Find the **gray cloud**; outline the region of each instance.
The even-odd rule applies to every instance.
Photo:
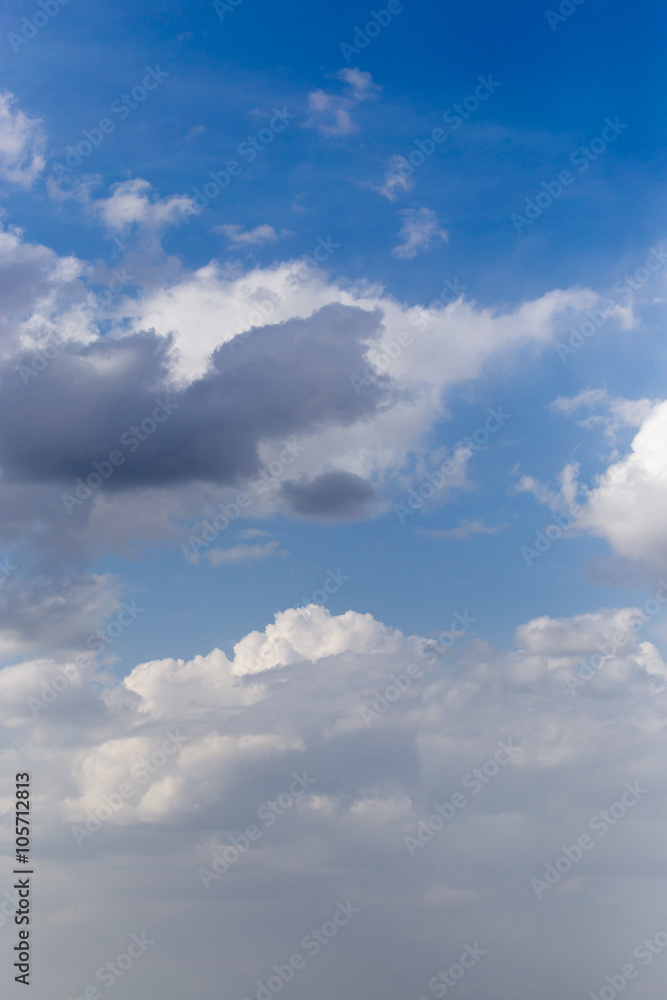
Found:
[[[170,341],[147,332],[119,340],[101,339],[81,350],[67,345],[44,370],[23,383],[17,376],[15,361],[2,370],[2,384],[6,405],[14,417],[4,428],[1,456],[8,481],[60,484],[64,489],[95,472],[94,461],[109,470],[109,455],[115,451],[123,457],[100,486],[101,491],[201,481],[229,485],[259,468],[258,444],[333,424],[346,425],[373,411],[387,386],[381,379],[368,393],[356,394],[349,376],[361,367],[367,342],[379,331],[380,315],[335,304],[324,307],[307,320],[293,319],[279,325],[263,327],[240,340],[233,353],[221,348],[213,354],[208,374],[180,390],[168,390]]]
[[[58,698],[33,720],[25,698],[55,674],[47,663],[0,672],[0,703],[8,728],[3,753],[8,773],[28,768],[39,782],[40,918],[51,931],[35,956],[35,998],[83,996],[99,967],[123,951],[132,933],[146,933],[155,946],[115,985],[119,995],[152,998],[189,991],[194,1000],[218,996],[223,975],[230,996],[256,998],[257,986],[296,953],[307,955],[307,966],[288,983],[291,998],[385,995],[392,1000],[432,995],[427,982],[456,961],[467,943],[487,952],[457,987],[461,997],[496,998],[525,996],[525,981],[538,982],[543,1000],[597,993],[608,975],[615,975],[639,943],[665,927],[659,874],[664,870],[664,725],[667,670],[654,649],[631,631],[619,656],[606,662],[575,696],[566,683],[601,638],[621,626],[628,609],[562,619],[538,618],[517,630],[515,649],[495,649],[482,641],[431,658],[429,645],[352,611],[333,619],[322,607],[280,613],[264,633],[254,632],[236,644],[233,664],[218,649],[188,661],[169,659],[142,664],[123,680],[99,689],[95,675],[65,686]],[[361,909],[353,923],[311,957],[300,942],[349,898]],[[625,793],[627,783],[646,789],[636,804],[615,811],[604,836],[589,824]],[[538,897],[532,885],[566,850],[575,858]],[[314,782],[299,802],[283,803],[296,771]],[[638,997],[656,996],[654,972],[638,962]],[[211,871],[217,851],[231,860],[227,868],[204,887],[199,869]],[[160,750],[171,733],[183,743],[167,758]],[[573,846],[586,833],[593,846],[578,860]],[[271,800],[278,811],[269,825],[258,812]],[[105,940],[93,916],[104,898]],[[494,763],[501,741],[516,751]],[[77,846],[70,827],[91,829]],[[411,853],[407,842],[421,831],[423,840]],[[261,835],[253,841],[243,837],[251,823]],[[409,683],[407,671],[416,662],[422,672]],[[465,804],[446,812],[457,792]],[[131,787],[123,804],[119,787]]]
[[[319,475],[309,482],[289,481],[282,485],[282,494],[291,510],[296,513],[326,520],[355,520],[364,517],[379,498],[377,492],[369,481],[355,474],[340,470],[335,470]]]

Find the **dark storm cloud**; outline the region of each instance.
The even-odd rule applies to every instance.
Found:
[[[4,474],[9,481],[70,485],[94,472],[93,462],[108,464],[111,452],[122,457],[101,486],[112,490],[203,481],[226,485],[258,468],[258,442],[282,438],[332,424],[345,425],[374,410],[388,383],[380,378],[363,394],[356,393],[349,377],[362,366],[367,342],[379,332],[380,314],[335,304],[324,307],[311,317],[264,327],[239,340],[233,353],[221,347],[214,353],[208,373],[185,388],[167,392],[170,342],[149,332],[118,340],[102,339],[84,348],[66,347],[42,371],[26,379],[17,371],[18,359],[5,366],[1,375],[6,415],[1,451]],[[312,502],[316,513],[319,503],[317,489]],[[334,483],[342,496],[346,483]],[[357,489],[357,503],[364,492]]]
[[[378,495],[370,482],[360,476],[344,471],[336,470],[318,476],[310,482],[286,482],[282,488],[282,495],[293,512],[314,517],[333,520],[354,520],[365,516],[371,507],[378,499]]]

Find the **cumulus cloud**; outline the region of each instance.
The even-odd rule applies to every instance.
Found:
[[[24,112],[16,107],[16,99],[10,91],[2,91],[0,95],[0,178],[10,183],[29,189],[45,168],[44,152],[46,145],[46,136],[40,119],[29,118]]]
[[[403,220],[400,232],[402,242],[392,249],[392,254],[398,258],[413,259],[419,251],[428,249],[440,242],[447,242],[449,237],[446,231],[439,225],[436,214],[431,210],[422,207],[418,209],[407,209],[400,214]]]
[[[15,363],[15,378],[20,378],[17,367],[33,351],[52,341],[58,344],[64,341],[86,342],[94,336],[90,328],[87,287],[84,281],[90,268],[87,263],[71,256],[60,257],[44,245],[25,242],[20,228],[0,228],[0,276],[2,281],[3,299],[0,314],[0,351],[5,359],[12,358]]]
[[[646,911],[662,912],[659,875],[663,865],[667,672],[641,609],[608,609],[558,620],[543,616],[519,627],[512,649],[495,649],[481,640],[446,650],[433,639],[406,635],[354,610],[335,617],[313,605],[278,613],[273,623],[240,639],[229,656],[217,649],[189,660],[167,658],[140,663],[122,680],[98,684],[94,674],[78,676],[34,717],[27,701],[55,679],[54,666],[40,659],[0,672],[0,703],[7,728],[1,751],[8,772],[26,769],[39,776],[40,914],[50,933],[34,958],[35,980],[49,983],[49,994],[80,996],[100,965],[115,958],[133,929],[154,942],[143,969],[131,969],[133,987],[152,1000],[167,977],[171,989],[204,1000],[223,976],[233,996],[255,996],[256,984],[303,947],[303,936],[330,919],[339,899],[359,908],[351,936],[344,930],[308,963],[294,987],[330,1000],[344,992],[374,992],[380,971],[384,992],[416,996],[471,943],[486,953],[468,975],[479,1000],[493,1000],[500,980],[509,995],[519,995],[527,979],[541,982],[545,1000],[592,990],[646,934],[660,930],[665,920],[646,921]],[[595,846],[539,896],[532,884],[584,833]],[[590,824],[623,795],[629,784],[639,795],[601,836]],[[617,644],[573,695],[566,683],[604,644]],[[581,944],[577,961],[553,965],[553,954],[568,954],[574,929]],[[90,914],[104,897],[106,942]],[[74,864],[83,877],[68,886],[66,906],[59,890]],[[639,907],[636,935],[628,931],[627,914]],[[186,952],[173,946],[187,929]],[[88,955],[90,972],[75,959]]]
[[[363,480],[385,495],[419,468],[424,441],[445,410],[447,394],[456,385],[480,375],[491,358],[550,340],[576,309],[590,308],[598,300],[590,290],[556,291],[508,310],[484,309],[462,299],[445,307],[404,306],[376,286],[341,283],[295,261],[244,271],[212,262],[193,272],[175,269],[159,281],[151,270],[147,287],[131,297],[120,291],[102,308],[89,288],[96,270],[89,264],[23,241],[19,232],[0,233],[1,266],[10,290],[12,308],[5,315],[5,357],[0,382],[17,419],[2,429],[8,538],[30,535],[36,546],[57,546],[58,557],[123,548],[142,539],[179,538],[178,524],[208,514],[242,489],[252,497],[252,517],[309,503],[299,490],[334,470]],[[72,496],[77,478],[100,477],[88,497],[74,497],[69,515],[61,494]],[[107,470],[112,450],[120,463],[109,476],[94,469],[94,461]],[[394,345],[410,329],[410,342],[397,356]],[[358,516],[340,492],[342,511]],[[299,484],[296,492],[281,487],[287,482]],[[285,447],[297,448],[286,463]],[[79,388],[75,396],[68,389],[73,379]],[[46,343],[48,358],[38,354]]]
[[[16,408],[16,422],[5,428],[1,454],[6,475],[15,481],[56,482],[74,489],[76,479],[96,472],[103,480],[105,490],[201,480],[229,484],[258,470],[258,445],[261,440],[278,440],[334,422],[345,425],[372,411],[383,393],[380,386],[363,395],[355,393],[348,374],[363,363],[364,343],[377,329],[378,317],[363,310],[331,304],[307,320],[295,319],[276,327],[264,327],[239,345],[234,354],[219,350],[212,355],[210,373],[182,389],[169,390],[167,375],[168,340],[151,334],[137,334],[116,341],[104,337],[78,352],[66,346],[39,377],[23,386],[12,371],[6,373],[5,387],[9,403]],[[121,452],[115,468],[108,462],[111,452]],[[92,465],[95,460],[107,462],[101,472]],[[71,382],[77,383],[77,395],[72,397]]]
[[[667,437],[667,401],[662,401],[653,405],[632,442],[630,451],[598,477],[592,489],[588,492],[583,513],[580,519],[581,526],[596,535],[606,538],[619,555],[641,562],[662,572],[667,571],[667,520],[664,513],[667,508],[667,452],[665,448]],[[641,406],[634,419],[644,410]]]
[[[514,485],[515,492],[527,492],[554,511],[575,512],[571,531],[584,531],[607,540],[617,555],[639,566],[663,572],[667,569],[667,526],[664,515],[667,499],[667,461],[664,444],[667,433],[667,401],[655,402],[645,399],[635,401],[611,397],[603,390],[587,390],[572,399],[559,398],[551,407],[569,415],[582,406],[601,405],[604,411],[600,421],[608,437],[615,440],[620,428],[640,426],[628,451],[603,472],[595,476],[590,487],[580,483],[580,464],[571,461],[559,474],[556,488],[525,475]]]
[[[110,197],[93,201],[91,207],[93,212],[100,217],[107,229],[114,234],[121,234],[136,225],[149,230],[157,230],[167,225],[179,223],[195,211],[193,200],[187,196],[173,195],[167,198],[151,197],[152,186],[148,181],[138,178],[132,180],[120,182],[112,186],[112,193]]]

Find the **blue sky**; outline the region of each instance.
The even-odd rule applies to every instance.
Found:
[[[294,995],[419,997],[439,968],[479,936],[496,951],[457,986],[461,998],[588,995],[615,973],[616,957],[667,920],[644,876],[664,877],[663,773],[667,630],[660,587],[667,587],[665,338],[664,11],[652,1],[633,11],[613,0],[465,4],[412,0],[368,7],[346,0],[330,8],[251,1],[122,5],[4,3],[0,103],[0,266],[3,290],[1,378],[6,404],[0,455],[5,497],[2,554],[3,755],[36,775],[45,872],[44,956],[35,962],[35,997],[81,997],[104,958],[121,952],[131,931],[155,931],[156,949],[114,986],[116,996],[254,999],[262,979],[342,897],[359,892],[358,938],[290,983]],[[543,901],[529,878],[631,780],[651,786],[620,833]],[[405,842],[475,764],[494,760],[498,739],[517,739],[523,750],[446,839],[413,856]],[[229,895],[200,875],[248,826],[260,805],[305,768],[317,775],[318,788],[224,875]],[[186,746],[93,832],[99,804],[173,730],[186,732]],[[424,671],[371,725],[361,711],[416,660]],[[111,891],[106,870],[119,877],[109,909],[110,945],[89,918]],[[63,902],[59,888],[82,863],[88,878]],[[638,1000],[660,995],[653,968],[634,988]],[[613,652],[585,678],[580,666],[612,643]],[[509,911],[516,937],[501,930]],[[563,928],[583,934],[576,948]],[[554,972],[554,953],[570,957]]]

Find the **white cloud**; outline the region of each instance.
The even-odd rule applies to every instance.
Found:
[[[607,609],[563,619],[540,617],[517,628],[514,649],[495,649],[480,640],[430,656],[435,643],[399,632],[357,611],[335,616],[315,605],[281,612],[272,624],[239,640],[229,658],[221,649],[187,660],[167,658],[141,663],[122,681],[89,677],[67,687],[33,720],[25,698],[54,678],[54,666],[41,659],[0,672],[0,703],[8,731],[1,748],[6,772],[32,771],[40,819],[40,915],[50,932],[35,958],[35,974],[49,984],[49,994],[80,996],[100,965],[115,958],[133,929],[155,941],[142,966],[127,973],[146,1000],[162,995],[165,978],[174,992],[205,1000],[224,974],[231,996],[255,996],[255,983],[297,951],[304,935],[330,918],[340,898],[361,908],[352,937],[344,932],[307,966],[307,991],[325,999],[377,989],[377,972],[401,978],[400,995],[416,995],[471,942],[488,952],[471,974],[479,1000],[495,1000],[500,980],[508,996],[521,996],[526,981],[540,982],[543,1000],[575,995],[619,968],[619,940],[626,952],[665,922],[632,924],[628,912],[662,912],[660,875],[664,856],[667,669],[637,609]],[[593,837],[594,847],[538,899],[531,883],[584,833]],[[623,795],[627,782],[641,789],[641,798],[601,836],[589,824]],[[614,636],[621,646],[573,696],[565,681]],[[109,947],[102,946],[92,913],[103,897]],[[229,859],[228,868],[204,886],[200,870],[211,872],[216,851]],[[574,929],[579,944],[576,961],[562,962],[553,976],[553,954],[569,954]],[[295,774],[312,783],[296,801],[288,795]],[[450,817],[426,839],[436,804]],[[283,803],[270,825],[262,819],[270,802]],[[427,831],[411,857],[404,839]],[[256,840],[242,840],[251,823],[261,832]],[[465,804],[445,812],[456,792]],[[500,741],[512,749],[496,762]],[[178,949],[186,925],[189,947]],[[68,882],[67,907],[58,890]],[[410,664],[420,670],[408,683]]]
[[[594,487],[587,493],[587,500],[579,524],[594,534],[606,538],[617,553],[628,558],[642,562],[662,572],[667,570],[667,451],[667,400],[653,405],[632,442],[630,452],[599,476]]]
[[[213,566],[217,566],[225,564],[250,562],[275,556],[285,556],[289,554],[287,550],[279,548],[280,543],[274,539],[262,544],[247,545],[242,543],[235,546],[224,549],[213,548],[206,551],[206,557]]]
[[[381,88],[373,82],[370,72],[364,72],[357,68],[346,67],[340,70],[336,78],[342,80],[350,86],[352,90],[352,97],[359,102],[378,95]]]
[[[261,224],[250,230],[245,230],[242,226],[234,224],[223,224],[215,228],[215,232],[220,232],[227,236],[230,242],[234,245],[261,245],[262,243],[275,242],[292,234],[286,230],[282,230],[278,234],[273,227],[267,224]]]
[[[173,342],[167,358],[170,384],[184,388],[210,371],[213,353],[239,335],[260,336],[262,358],[270,351],[270,338],[283,335],[287,323],[307,319],[312,325],[314,342],[327,344],[333,335],[332,318],[321,311],[334,305],[348,307],[357,326],[363,320],[372,336],[365,356],[343,376],[353,403],[361,393],[375,393],[381,384],[391,391],[385,407],[365,407],[358,419],[327,423],[302,432],[299,452],[282,476],[272,477],[263,494],[253,493],[252,517],[263,517],[283,505],[282,484],[286,478],[300,483],[336,469],[369,479],[382,495],[409,487],[412,474],[420,474],[427,435],[444,414],[448,395],[457,384],[479,377],[493,357],[509,357],[527,344],[544,345],[571,320],[571,313],[594,306],[598,297],[589,290],[555,291],[506,311],[483,308],[463,299],[442,307],[405,306],[379,287],[337,281],[296,261],[246,271],[212,262],[193,272],[171,269],[161,281],[151,272],[147,288],[130,298],[121,289],[104,309],[97,306],[87,287],[92,266],[23,242],[18,233],[0,233],[1,266],[13,269],[12,293],[17,301],[7,333],[8,377],[14,380],[18,342],[31,350],[51,336],[66,342],[101,343],[97,322],[112,319],[104,338],[105,352],[129,364],[123,338],[149,329]],[[63,546],[81,551],[102,546],[124,550],[139,530],[142,537],[180,539],[178,523],[207,517],[222,502],[229,502],[237,491],[196,482],[166,488],[100,492],[89,500],[65,532],[58,528]],[[44,524],[52,524],[60,499],[58,494],[16,483],[7,491],[11,523],[23,531],[37,511]],[[259,441],[259,460],[264,467],[278,463],[286,441]],[[133,196],[132,217],[141,216],[149,203],[145,187]],[[229,351],[218,363],[232,365],[239,352]],[[243,340],[240,346],[250,349],[253,340]],[[25,270],[25,282],[16,280]]]
[[[621,428],[641,426],[630,445],[630,450],[595,478],[592,487],[583,486],[579,481],[579,463],[568,463],[558,477],[558,488],[549,487],[530,476],[522,476],[514,487],[515,492],[527,492],[554,511],[574,511],[575,517],[571,531],[585,531],[607,540],[616,554],[642,566],[663,572],[667,571],[667,520],[664,513],[667,508],[667,401],[655,402],[645,399],[634,401],[610,396],[603,390],[587,390],[572,399],[558,398],[551,408],[570,415],[581,406],[602,405],[607,413],[597,421],[604,426],[606,434],[613,439]]]
[[[351,102],[333,95],[328,94],[321,89],[308,94],[308,105],[309,117],[306,122],[306,127],[315,127],[321,134],[333,137],[345,136],[358,131],[358,126],[352,120],[350,114]]]
[[[0,350],[3,356],[28,359],[32,351],[41,348],[48,342],[62,343],[67,341],[88,342],[96,335],[91,326],[91,313],[85,279],[90,271],[90,265],[74,257],[68,256],[60,257],[47,246],[25,242],[21,229],[13,227],[4,230],[0,225],[0,273],[3,277],[3,308],[0,312]]]
[[[398,194],[408,192],[414,188],[414,181],[411,175],[414,171],[404,156],[394,154],[389,161],[383,184],[379,187],[371,185],[377,192],[391,201],[396,200]]]
[[[152,185],[148,181],[139,178],[112,185],[112,194],[109,198],[96,200],[92,204],[92,211],[102,219],[105,226],[113,233],[120,233],[136,224],[150,230],[156,230],[166,225],[179,223],[195,210],[193,201],[188,196],[174,195],[164,199],[151,198]]]
[[[343,82],[349,87],[348,96],[330,94],[320,88],[308,94],[308,108],[309,116],[305,123],[306,127],[316,128],[323,136],[340,137],[359,131],[359,127],[352,119],[351,112],[355,104],[379,95],[380,89],[372,80],[371,74],[355,68],[342,68],[335,77]]]
[[[41,120],[29,118],[24,112],[15,108],[15,96],[9,91],[0,92],[0,177],[9,182],[27,188],[31,187],[39,175],[43,172],[45,165],[44,150],[47,143]]]
[[[248,540],[253,538],[266,537],[271,533],[262,529],[252,528],[246,528],[239,532],[239,538],[243,541]]]
[[[403,220],[400,232],[402,242],[392,249],[392,254],[397,257],[405,259],[413,259],[419,251],[432,248],[436,243],[448,241],[448,234],[438,223],[436,213],[424,207],[417,209],[408,209],[400,213]]]
[[[580,409],[599,410],[603,411],[578,422],[579,426],[587,428],[602,426],[607,437],[614,440],[620,430],[627,428],[639,428],[649,414],[655,401],[649,399],[631,400],[621,397],[614,397],[605,389],[585,389],[573,397],[559,397],[550,405],[550,409],[569,417]]]

